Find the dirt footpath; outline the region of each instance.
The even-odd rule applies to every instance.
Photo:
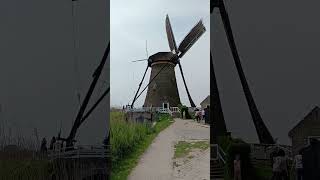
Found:
[[[209,148],[203,151],[197,150],[191,151],[192,155],[187,158],[178,160],[182,162],[177,167],[177,159],[174,158],[175,149],[174,148],[175,144],[180,141],[209,141],[210,131],[209,126],[197,123],[192,120],[187,120],[175,119],[175,122],[159,134],[154,141],[141,158],[137,166],[133,170],[128,179],[131,180],[178,180],[182,179],[187,180],[209,180],[209,173],[210,153]]]

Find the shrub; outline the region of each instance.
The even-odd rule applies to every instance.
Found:
[[[194,118],[190,115],[188,107],[184,105],[179,104],[178,106],[179,110],[180,108],[181,118],[183,118],[183,114],[185,111],[185,117],[186,119],[190,119]]]

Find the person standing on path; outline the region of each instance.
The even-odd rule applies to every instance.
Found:
[[[278,151],[275,155],[274,153],[272,168],[272,175],[271,180],[278,180],[280,179],[281,169],[281,165],[280,167],[281,161],[281,156],[280,158],[279,153]]]
[[[198,121],[198,111],[199,110],[195,109],[194,114],[196,122]]]
[[[203,113],[201,113],[202,115],[202,119],[204,122],[205,118],[205,110],[203,108],[201,112]]]
[[[294,160],[292,164],[292,169],[294,165],[295,168],[296,176],[296,178],[298,180],[303,180],[303,165],[302,160],[301,149],[298,154],[294,156]]]
[[[46,138],[43,138],[42,140],[40,150],[42,159],[44,157],[46,157],[47,153],[47,142]]]
[[[238,154],[237,153],[236,158],[234,161],[234,180],[241,180],[241,164],[240,155]]]
[[[50,144],[49,149],[52,150],[53,150],[54,144],[56,142],[56,138],[53,136],[50,142]]]
[[[280,163],[281,172],[280,177],[281,175],[281,180],[289,180],[288,167],[288,165],[287,158],[283,149],[280,149],[279,152],[279,154],[281,158],[281,165]]]
[[[201,119],[201,111],[199,110],[197,110],[197,122],[199,123]]]
[[[210,108],[209,105],[204,109],[205,111],[205,123],[208,124],[210,123],[209,118],[210,118],[209,116],[210,112]]]

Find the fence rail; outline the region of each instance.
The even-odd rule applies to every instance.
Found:
[[[251,149],[251,157],[252,159],[265,160],[270,159],[270,154],[276,149],[280,149],[284,150],[287,156],[290,157],[292,156],[292,147],[287,145],[273,144],[258,144],[252,143],[251,145],[250,143]]]
[[[123,110],[126,112],[153,112],[166,113],[170,114],[178,112],[180,112],[180,109],[177,107],[164,108],[162,107],[149,107],[135,108],[131,108],[129,107]]]
[[[223,163],[224,165],[226,162],[226,154],[221,147],[217,144],[211,144],[211,151],[215,152],[214,153],[214,157],[210,159],[214,160],[217,160]]]
[[[100,146],[84,145],[80,145],[75,147],[69,148],[71,147],[57,149],[51,150],[48,151],[48,156],[51,160],[56,159],[71,159],[90,158],[105,158],[110,157],[110,146]]]

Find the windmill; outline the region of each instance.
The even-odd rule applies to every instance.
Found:
[[[166,107],[173,106],[177,106],[181,104],[178,90],[177,85],[174,66],[178,65],[188,97],[191,106],[196,107],[191,97],[190,93],[188,89],[181,65],[180,60],[185,54],[195,43],[206,30],[201,20],[195,25],[178,46],[177,47],[176,43],[168,15],[167,15],[165,20],[166,30],[169,45],[171,52],[159,52],[154,54],[150,56],[146,59],[138,60],[139,61],[147,60],[148,64],[146,68],[142,79],[140,83],[137,91],[132,102],[131,107],[132,107],[137,99],[148,86],[148,89],[145,101],[143,107],[162,107],[165,103]],[[150,79],[148,84],[138,96],[138,94],[147,71],[151,67],[151,72]]]

